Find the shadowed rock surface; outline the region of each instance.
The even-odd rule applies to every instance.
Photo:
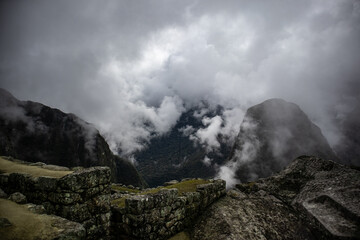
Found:
[[[288,206],[278,199],[271,195],[249,194],[245,194],[239,191],[231,190],[225,197],[214,204],[199,218],[194,227],[191,234],[192,239],[230,239],[228,240],[252,239],[315,239],[308,228],[302,223],[296,213]]]
[[[42,162],[61,166],[72,167],[81,166],[85,167],[98,166],[107,166],[111,168],[113,181],[138,186],[145,186],[144,182],[133,165],[129,162],[115,155],[111,152],[107,143],[94,126],[82,120],[73,114],[67,114],[39,103],[28,101],[21,101],[17,99],[4,89],[0,89],[0,155],[11,156],[15,158],[30,162]]]
[[[304,154],[318,156],[326,159],[339,160],[336,156],[323,135],[319,127],[312,123],[306,115],[296,104],[287,102],[281,99],[271,99],[248,109],[241,126],[239,134],[234,146],[231,156],[231,161],[236,163],[237,170],[236,175],[242,182],[252,181],[261,177],[268,177],[284,168],[293,159]]]
[[[328,161],[315,157],[302,156],[296,159],[285,169],[277,175],[251,183],[237,185],[237,189],[229,191],[226,197],[213,204],[205,214],[201,216],[191,230],[192,239],[360,239],[360,171],[339,164],[332,161]]]

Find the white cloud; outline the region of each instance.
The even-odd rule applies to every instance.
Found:
[[[192,136],[192,139],[196,139],[199,143],[205,147],[206,147],[207,151],[209,152],[220,147],[220,144],[218,140],[218,136],[221,130],[221,125],[223,121],[221,117],[220,116],[216,116],[212,118],[204,117],[202,120],[202,122],[205,127],[206,128],[202,128],[198,129]]]
[[[207,166],[211,166],[212,160],[207,156],[205,156],[203,160],[202,159],[203,164]]]
[[[229,189],[233,188],[236,184],[240,183],[240,181],[236,179],[236,175],[234,169],[236,169],[232,166],[229,166],[225,165],[227,166],[221,166],[218,173],[216,177],[218,179],[222,179],[226,181],[226,188]]]
[[[219,146],[216,136],[220,133],[233,139],[247,107],[266,99],[276,97],[297,103],[323,131],[333,146],[340,139],[338,127],[332,121],[332,114],[340,116],[345,108],[333,108],[341,103],[351,107],[359,101],[347,101],[348,96],[359,100],[360,48],[360,8],[357,0],[341,1],[336,0],[272,1],[199,1],[186,0],[165,2],[109,1],[100,4],[96,1],[77,1],[71,4],[59,1],[43,1],[39,4],[12,1],[3,4],[0,25],[2,36],[0,43],[0,69],[1,87],[12,92],[21,99],[30,99],[73,113],[94,124],[107,139],[113,150],[121,148],[125,155],[143,147],[143,143],[149,140],[152,134],[162,134],[172,126],[185,108],[199,104],[203,100],[224,106],[226,110],[222,116],[212,119],[204,129],[192,135],[211,148]]]

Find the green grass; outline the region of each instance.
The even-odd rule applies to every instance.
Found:
[[[121,197],[123,198],[116,199],[112,201],[112,204],[116,205],[121,208],[124,208],[125,206],[125,201],[126,197]]]
[[[129,189],[122,187],[116,186],[112,186],[115,190],[125,189],[120,191],[127,191],[132,190],[139,194],[140,195],[149,195],[154,194],[158,192],[163,189],[166,189],[177,188],[180,196],[187,192],[196,192],[196,186],[202,184],[206,184],[210,182],[207,180],[200,180],[194,179],[196,180],[190,180],[182,182],[164,187],[160,187],[156,188],[146,191],[140,192],[139,190],[133,189]],[[125,207],[125,201],[126,197],[116,199],[112,201],[112,204],[116,205],[121,208]]]
[[[188,234],[189,233],[187,233],[183,231],[184,232],[181,232],[177,234],[169,239],[167,240],[190,240],[190,238]]]
[[[116,185],[112,185],[111,187],[114,191],[115,190],[123,192],[127,191],[128,192],[133,193],[137,193],[141,191],[137,189],[132,189]]]
[[[190,192],[196,192],[197,186],[198,185],[210,183],[208,180],[198,180],[194,179],[196,180],[190,180],[182,182],[172,185],[164,187],[165,188],[169,189],[172,188],[177,188],[179,192],[179,195],[182,195],[183,193]]]
[[[37,166],[31,166],[12,161],[7,160],[3,157],[0,157],[0,171],[3,173],[27,173],[35,177],[43,176],[47,176],[59,178],[64,176],[73,172],[74,171],[57,171],[45,169]]]
[[[13,202],[9,200],[4,199],[0,199],[0,217],[7,218],[13,225],[5,228],[0,228],[0,239],[7,239],[11,240],[20,239],[36,240],[43,239],[43,240],[50,239],[58,239],[61,232],[66,230],[65,225],[60,228],[59,226],[54,226],[53,224],[56,220],[54,216],[43,214],[36,214],[31,212],[27,209],[26,205],[20,205]]]
[[[196,192],[196,187],[197,185],[209,183],[209,181],[207,180],[200,180],[194,179],[196,180],[190,180],[178,183],[164,187],[160,187],[143,192],[140,193],[141,195],[152,194],[156,193],[163,189],[166,189],[177,188],[179,192],[179,195],[183,195],[183,193],[190,192]]]

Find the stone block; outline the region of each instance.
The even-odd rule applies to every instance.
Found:
[[[9,175],[5,174],[0,174],[0,188],[1,186],[4,190],[5,188],[8,184],[8,181]]]
[[[77,193],[62,193],[50,192],[49,195],[49,199],[52,203],[57,204],[65,205],[69,205],[77,203],[81,203],[82,201],[81,195]]]
[[[163,219],[164,218],[170,214],[172,209],[171,206],[164,206],[166,207],[162,207],[160,210],[160,215]]]
[[[61,216],[70,220],[78,222],[82,222],[86,220],[91,218],[91,215],[89,211],[88,210],[88,206],[85,204],[76,204],[74,205],[67,206],[63,206],[59,205],[57,208],[60,210],[57,210],[60,215]]]
[[[36,190],[47,191],[47,192],[51,191],[55,191],[57,187],[57,185],[58,179],[56,178],[44,176],[40,176],[42,177],[38,177],[35,183],[35,188]]]
[[[125,199],[125,206],[129,213],[134,214],[140,214],[144,212],[145,206],[145,200],[147,197],[148,196],[138,195],[134,195],[136,196],[132,196],[129,198]]]
[[[142,215],[126,214],[125,218],[125,222],[130,225],[135,227],[142,226],[144,222],[144,216]]]
[[[8,178],[8,188],[13,192],[19,191],[20,192],[31,191],[33,188],[34,183],[30,183],[32,182],[31,175],[27,174],[17,173],[11,173]]]
[[[91,167],[93,168],[89,168],[81,170],[80,170],[71,174],[69,174],[61,178],[59,182],[61,188],[68,189],[75,192],[80,190],[81,189],[87,189],[96,187],[100,185],[109,185],[111,176],[109,167]]]
[[[110,200],[110,195],[101,195],[94,197],[94,198],[87,202],[86,203],[91,214],[100,214],[109,212],[111,207]]]

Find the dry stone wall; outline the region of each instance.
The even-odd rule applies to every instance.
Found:
[[[149,195],[141,195],[131,196],[125,200],[125,207],[112,206],[112,217],[111,219],[112,229],[115,235],[126,235],[140,239],[165,239],[181,231],[192,223],[196,216],[213,202],[225,194],[226,190],[225,181],[221,180],[212,180],[212,182],[207,184],[198,185],[196,192],[191,192],[185,193],[180,196],[177,188],[169,189],[164,189],[155,194]]]
[[[86,239],[96,239],[107,238],[110,234],[110,218],[111,214],[110,207],[110,183],[111,175],[109,167],[94,167],[86,169],[82,169],[67,175],[61,178],[45,177],[33,177],[27,174],[20,173],[0,174],[0,187],[8,194],[16,192],[20,192],[25,195],[29,202],[43,205],[49,214],[54,214],[82,224],[86,230]]]
[[[221,180],[212,180],[207,184],[198,185],[195,192],[179,193],[177,188],[163,189],[154,194],[144,195],[128,195],[124,207],[111,205],[111,175],[109,167],[94,167],[85,169],[79,169],[74,172],[60,178],[44,176],[36,177],[23,173],[6,173],[0,174],[0,189],[4,190],[4,195],[10,195],[14,193],[25,196],[28,203],[43,205],[38,207],[45,208],[47,214],[53,214],[81,224],[86,232],[85,239],[111,239],[120,235],[126,235],[136,239],[166,239],[188,227],[203,210],[226,192],[225,181]]]

